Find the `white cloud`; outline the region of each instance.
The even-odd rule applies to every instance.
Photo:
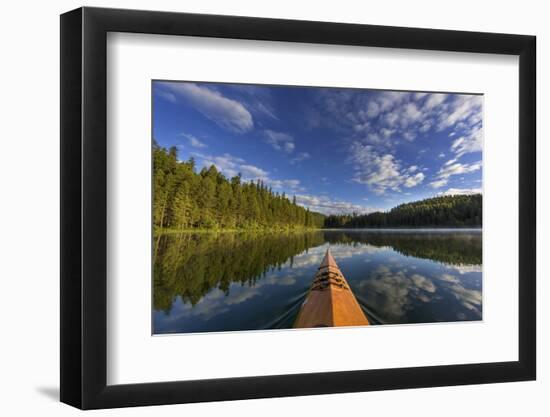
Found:
[[[452,269],[459,273],[461,275],[467,274],[468,273],[477,272],[481,273],[482,271],[482,265],[470,265],[466,264],[456,265],[448,264],[447,267]]]
[[[217,168],[216,169],[229,178],[236,176],[240,171],[240,165],[245,162],[243,159],[236,157],[226,153],[226,154],[214,156],[210,155],[205,155],[198,153],[192,153],[193,156],[199,158],[199,167],[203,167],[208,168],[213,165]]]
[[[443,104],[447,97],[445,94],[439,94],[417,93],[413,94],[405,92],[384,92],[372,96],[366,105],[367,112],[357,112],[357,118],[363,123],[367,122],[374,117],[378,117],[378,122],[373,126],[368,125],[370,128],[368,133],[379,133],[383,138],[388,139],[396,135],[400,135],[404,139],[410,141],[414,140],[418,135],[418,133],[427,133],[436,123],[437,108]]]
[[[325,214],[353,214],[351,213],[366,214],[378,211],[382,211],[382,209],[363,206],[340,200],[334,200],[324,195],[320,196],[296,194],[296,203],[311,210]]]
[[[369,297],[376,297],[378,312],[390,321],[397,321],[401,319],[405,313],[408,305],[414,296],[413,293],[415,288],[411,280],[401,271],[392,271],[382,265],[370,273],[370,277],[359,282],[360,287]]]
[[[249,179],[257,179],[266,178],[268,174],[268,172],[258,167],[252,165],[244,164],[239,166],[239,169],[243,177]]]
[[[291,163],[294,163],[292,164],[311,158],[311,155],[307,152],[303,152],[298,154],[293,158],[291,159]]]
[[[267,117],[275,120],[279,120],[272,103],[273,102],[271,88],[257,85],[231,84],[227,84],[223,86],[237,93],[237,97],[242,97],[247,108],[256,117]]]
[[[275,150],[282,151],[288,153],[292,153],[295,148],[294,139],[291,135],[281,132],[277,132],[272,130],[266,129],[264,133],[266,137],[266,142],[272,146]]]
[[[437,176],[440,178],[448,178],[454,175],[458,175],[467,173],[471,173],[481,169],[481,162],[477,162],[470,164],[465,164],[454,162],[455,160],[448,161],[439,171]]]
[[[424,179],[424,173],[411,174],[418,168],[414,166],[402,169],[399,161],[395,159],[393,155],[389,154],[378,154],[371,145],[363,145],[358,142],[354,142],[351,147],[349,161],[354,165],[355,173],[352,181],[368,185],[375,193],[380,195],[385,193],[389,189],[395,191],[400,191],[400,187],[404,186],[408,188],[413,187],[421,183]]]
[[[279,180],[268,178],[260,178],[265,184],[271,187],[276,190],[288,190],[291,192],[300,192],[305,191],[305,188],[301,186],[301,182],[296,179],[283,180]]]
[[[378,133],[368,133],[364,140],[367,143],[376,145],[379,144],[383,144],[384,140]]]
[[[242,303],[260,294],[259,288],[255,286],[256,287],[244,287],[241,291],[237,291],[229,292],[229,294],[223,301],[225,305],[233,305]]]
[[[395,148],[403,141],[413,141],[422,136],[426,137],[431,132],[435,133],[450,128],[449,138],[455,133],[457,138],[463,138],[455,142],[451,152],[459,157],[466,153],[481,151],[481,141],[482,96],[474,95],[433,93],[383,92],[364,91],[364,93],[345,90],[324,90],[318,96],[318,107],[314,113],[316,118],[315,126],[324,125],[335,129],[346,135],[353,141],[357,141],[363,144],[375,145],[380,153],[395,154]]]
[[[380,106],[374,101],[372,101],[368,103],[366,115],[370,118],[375,118],[380,112]]]
[[[391,127],[392,128],[396,126],[398,121],[399,121],[399,116],[397,112],[392,112],[386,114],[383,120],[387,126]],[[382,128],[383,130],[390,131],[392,131],[386,128]]]
[[[445,282],[456,283],[460,283],[460,280],[455,276],[450,274],[444,273],[438,278],[441,280]]]
[[[473,95],[457,95],[443,110],[440,115],[438,129],[442,130],[446,128],[454,126],[460,122],[464,122],[470,127],[475,125],[481,121],[481,117],[482,97]]]
[[[481,96],[394,92],[386,92],[362,94],[351,94],[345,91],[338,91],[333,93],[325,92],[323,104],[325,108],[320,111],[323,123],[348,132],[352,141],[348,160],[354,164],[355,174],[353,181],[368,185],[376,194],[383,194],[389,190],[399,192],[402,187],[414,187],[424,182],[424,175],[414,175],[403,167],[395,155],[395,149],[401,141],[414,141],[421,135],[427,135],[431,131],[437,132],[448,128],[452,130],[449,137],[456,131],[456,137],[449,150],[455,157],[436,176],[429,184],[432,188],[440,188],[447,185],[451,176],[477,171],[482,164],[456,164],[456,160],[466,153],[481,151],[481,128],[482,100]],[[441,152],[438,158],[445,158],[445,153]]]
[[[383,129],[380,129],[380,133],[384,139],[389,139],[395,132],[395,130],[385,128],[381,128]]]
[[[405,117],[401,119],[402,126],[403,124],[408,125],[417,121],[421,119],[422,117],[422,113],[414,103],[407,103],[403,108],[402,116],[404,116]]]
[[[454,140],[452,144],[451,149],[459,157],[467,153],[478,152],[482,151],[482,130],[480,126],[475,126],[477,127],[472,128],[468,133]]]
[[[456,298],[462,305],[470,310],[475,312],[480,315],[481,313],[478,307],[481,306],[482,300],[482,294],[480,290],[467,289],[460,284],[452,284],[449,288],[453,293]]]
[[[453,188],[449,188],[449,189],[445,191],[438,194],[439,196],[460,195],[467,195],[478,194],[482,193],[482,189],[480,188],[471,188],[465,189]]]
[[[452,138],[457,137],[453,141],[450,149],[458,158],[467,153],[482,152],[482,105],[483,101],[481,96],[467,96],[461,95],[456,98],[441,114],[439,118],[438,130],[442,130],[450,127],[454,130],[447,135]]]
[[[365,91],[364,93],[348,90],[331,89],[320,91],[318,95],[318,108],[310,114],[316,119],[309,124],[318,127],[323,125],[353,134],[354,139],[384,140],[388,140],[397,130],[405,118],[415,120],[420,117],[419,110],[414,103],[410,103],[411,93],[386,91],[382,92]],[[370,122],[378,118],[375,124]],[[373,133],[377,136],[367,136]]]
[[[369,159],[362,158],[361,162],[363,163],[359,168],[357,175],[354,178],[355,181],[360,183],[367,184],[376,192],[383,194],[386,189],[389,188],[395,191],[399,191],[399,187],[403,182],[399,170],[399,166],[392,154],[386,154],[381,156],[375,155],[368,157]]]
[[[436,180],[429,183],[429,185],[433,188],[439,188],[446,185],[448,183],[448,179],[439,179],[441,180]]]
[[[429,98],[425,100],[424,107],[423,107],[425,110],[429,110],[442,104],[447,98],[447,94],[430,94]]]
[[[451,150],[456,159],[466,153],[481,150],[480,138],[481,100],[480,96],[395,92],[370,93],[363,95],[340,91],[326,97],[332,114],[325,116],[337,118],[342,127],[348,126],[354,130],[351,136],[353,140],[348,160],[354,164],[355,174],[353,181],[368,185],[376,194],[382,194],[389,190],[400,192],[402,187],[409,188],[424,183],[425,175],[408,170],[395,155],[395,148],[400,140],[413,141],[420,135],[426,134],[432,130],[436,131],[451,127],[458,130],[463,139],[456,140]],[[456,164],[456,160],[442,168],[429,185],[434,188],[439,188],[448,184],[449,176],[467,173],[480,169],[481,164]],[[438,157],[445,158],[445,153],[441,152]]]
[[[417,287],[428,292],[433,293],[437,290],[433,282],[427,278],[421,275],[417,274],[412,274],[411,279],[416,287]]]
[[[156,90],[156,94],[161,97],[170,102],[174,103],[177,101],[175,95],[169,92],[162,90]]]
[[[469,164],[464,164],[456,162],[456,158],[448,161],[441,167],[436,176],[434,181],[430,182],[429,185],[433,188],[440,188],[448,184],[449,178],[452,176],[470,173],[480,170],[482,165],[481,162],[477,162]]]
[[[208,146],[202,142],[197,138],[193,135],[185,133],[181,133],[180,135],[184,137],[188,140],[190,146],[197,148],[204,148]]]
[[[255,103],[255,109],[259,112],[264,114],[276,120],[280,120],[278,118],[272,109],[266,106],[266,104],[259,101]]]
[[[423,181],[425,177],[423,173],[418,173],[412,177],[408,177],[405,181],[404,186],[407,188],[411,188],[416,186],[423,182]]]
[[[250,113],[243,104],[235,100],[227,98],[218,92],[209,88],[197,85],[193,83],[175,82],[163,82],[158,84],[163,87],[165,92],[167,90],[178,99],[182,99],[196,110],[223,128],[238,133],[243,133],[252,129],[254,125],[252,117]]]
[[[432,122],[430,121],[424,121],[420,127],[419,130],[420,132],[425,133],[429,131],[432,127]]]
[[[295,149],[295,144],[292,142],[285,142],[283,146],[284,151],[290,153]]]
[[[226,153],[222,155],[213,156],[194,152],[192,156],[198,158],[198,166],[208,168],[212,165],[227,178],[230,178],[241,174],[243,181],[255,181],[260,180],[266,185],[278,191],[301,192],[306,191],[298,179],[277,179],[271,178],[269,172],[259,167],[248,163],[243,159]]]

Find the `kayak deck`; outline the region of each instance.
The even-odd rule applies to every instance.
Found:
[[[326,327],[345,326],[361,326],[370,325],[368,320],[352,292],[346,280],[340,270],[328,248],[327,251],[319,267],[306,298],[302,305],[294,326],[296,328]]]

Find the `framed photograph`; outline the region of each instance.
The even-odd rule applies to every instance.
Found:
[[[535,37],[528,36],[242,17],[92,8],[81,8],[61,15],[61,401],[85,409],[533,380],[536,375]]]

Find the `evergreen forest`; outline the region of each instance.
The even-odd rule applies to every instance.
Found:
[[[291,202],[284,193],[275,192],[260,180],[247,182],[242,180],[240,174],[228,179],[212,165],[197,172],[194,159],[183,162],[179,161],[177,155],[177,148],[173,147],[167,150],[154,143],[153,150],[153,193],[154,197],[153,218],[155,229],[243,229],[247,230],[276,229],[322,228],[325,216],[297,205],[295,196]]]
[[[482,194],[476,194],[472,195],[456,195],[435,197],[399,205],[386,212],[376,212],[364,215],[332,215],[325,218],[324,226],[328,228],[367,228],[420,227],[482,227]]]
[[[176,146],[169,149],[162,148],[155,142],[153,148],[153,218],[155,230],[267,230],[317,229],[323,228],[464,227],[482,227],[482,194],[464,195],[440,196],[399,205],[386,212],[376,212],[362,215],[357,213],[326,216],[298,205],[294,195],[291,200],[285,193],[276,192],[262,181],[243,181],[240,174],[228,179],[213,165],[203,168],[197,172],[196,163],[192,157],[187,161],[179,161]]]

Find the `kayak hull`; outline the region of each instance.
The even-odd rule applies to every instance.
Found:
[[[304,302],[301,307],[294,326],[296,328],[328,327],[349,326],[361,326],[370,325],[368,320],[352,292],[346,280],[328,249],[324,258],[317,272]]]

